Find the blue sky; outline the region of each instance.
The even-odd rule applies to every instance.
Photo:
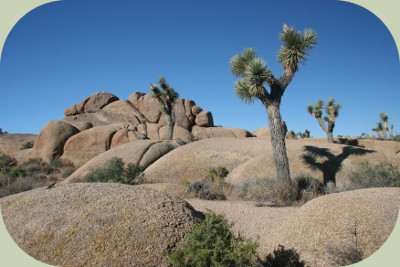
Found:
[[[180,93],[181,97],[191,99],[204,109],[212,111],[216,125],[244,128],[250,131],[268,125],[266,113],[259,101],[249,105],[240,101],[234,94],[235,76],[231,74],[229,63],[230,58],[247,47],[252,47],[263,58],[276,76],[281,75],[282,69],[276,58],[281,44],[279,37],[283,23],[293,26],[297,29],[312,28],[319,34],[318,46],[310,52],[309,60],[302,66],[282,98],[281,113],[289,129],[297,132],[309,129],[313,137],[325,136],[315,119],[307,113],[306,106],[320,99],[326,100],[331,96],[343,105],[333,134],[357,136],[364,132],[372,133],[381,111],[389,114],[389,122],[395,124],[395,132],[400,132],[399,92],[400,68],[396,46],[390,32],[378,18],[367,10],[349,3],[332,0],[276,0],[272,1],[252,0],[193,0],[189,1],[177,0],[65,0],[44,5],[30,12],[17,23],[6,40],[0,65],[1,110],[0,115],[0,128],[11,133],[39,133],[41,128],[50,120],[64,118],[63,110],[97,91],[108,91],[125,100],[134,91],[149,92],[149,82],[155,83],[161,74]]]

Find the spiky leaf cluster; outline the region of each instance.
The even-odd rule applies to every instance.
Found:
[[[151,84],[150,90],[151,92],[151,96],[158,100],[158,101],[161,105],[161,110],[163,113],[170,114],[172,113],[172,105],[176,100],[179,96],[179,95],[170,85],[166,83],[166,81],[164,77],[160,77],[158,81],[159,85],[160,86],[158,86]]]
[[[246,103],[252,103],[256,98],[263,99],[266,95],[266,90],[264,84],[271,75],[271,71],[268,69],[265,61],[258,57],[253,49],[248,48],[241,53],[233,57],[230,62],[232,72],[237,76],[242,78],[235,83],[235,91],[238,97]]]
[[[380,113],[380,118],[382,122],[386,122],[387,124],[389,117],[389,116],[383,112]]]
[[[324,102],[323,100],[319,100],[314,105],[308,105],[307,108],[308,112],[314,117],[317,118],[317,119],[322,117],[322,113]]]
[[[290,27],[285,24],[283,27],[283,31],[280,35],[280,38],[283,42],[283,44],[278,55],[278,59],[284,69],[289,69],[294,72],[298,69],[299,65],[307,59],[308,55],[307,51],[315,46],[317,42],[317,34],[311,29],[305,29],[303,33],[299,31],[296,32],[293,27]]]
[[[341,109],[341,105],[339,103],[335,104],[335,102],[334,98],[329,98],[328,102],[325,108],[326,113],[330,116],[324,116],[324,120],[328,122],[329,121],[333,121],[337,118],[339,114],[339,110]]]

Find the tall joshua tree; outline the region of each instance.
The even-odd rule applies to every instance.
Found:
[[[339,103],[335,105],[335,101],[334,98],[329,98],[327,105],[325,106],[325,110],[328,116],[324,116],[323,120],[322,118],[322,111],[324,103],[323,99],[318,101],[313,105],[315,106],[309,105],[308,104],[307,109],[310,114],[317,119],[318,122],[321,127],[327,135],[329,144],[334,142],[333,137],[333,131],[335,126],[335,122],[340,110],[341,106]],[[326,126],[324,122],[324,120],[327,124]]]
[[[179,98],[179,94],[167,83],[164,77],[160,77],[158,82],[160,86],[156,86],[151,84],[150,90],[151,92],[151,96],[158,100],[161,105],[161,110],[167,117],[167,133],[165,137],[166,140],[171,140],[173,135],[173,130],[175,122],[174,114],[173,110],[173,106],[177,98]]]
[[[271,130],[271,138],[277,178],[286,182],[290,182],[290,173],[285,141],[285,126],[280,113],[280,105],[283,94],[301,65],[308,57],[308,50],[312,48],[316,45],[317,35],[313,30],[307,29],[303,32],[296,32],[293,27],[289,27],[284,23],[283,32],[279,35],[283,43],[278,54],[278,60],[281,64],[283,68],[283,72],[279,78],[276,78],[268,67],[265,61],[258,57],[253,49],[246,49],[241,53],[233,57],[230,62],[232,72],[240,78],[235,84],[235,94],[246,103],[253,103],[256,99],[260,100],[267,112],[269,125]]]

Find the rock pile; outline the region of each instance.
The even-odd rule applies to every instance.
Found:
[[[59,157],[69,160],[76,164],[80,165],[114,147],[134,141],[143,139],[162,140],[167,133],[167,116],[161,112],[161,106],[158,101],[147,94],[136,92],[132,93],[127,100],[122,100],[108,92],[98,92],[64,110],[65,118],[59,121],[50,121],[44,126],[36,140],[34,147],[29,151],[25,151],[19,156],[24,160],[30,157],[40,157],[46,160],[50,160]],[[202,139],[216,137],[248,137],[253,135],[247,131],[242,129],[215,127],[212,112],[205,111],[192,100],[178,98],[174,105],[175,125],[173,131],[173,139],[180,139],[187,142],[196,139]]]

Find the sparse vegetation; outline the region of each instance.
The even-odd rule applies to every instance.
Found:
[[[256,266],[256,251],[258,244],[252,240],[234,236],[231,230],[232,225],[222,216],[209,211],[205,215],[205,220],[194,226],[186,233],[186,242],[182,245],[180,249],[176,250],[169,255],[170,260],[173,266],[179,267],[216,266]]]
[[[319,180],[307,175],[303,175],[295,178],[293,183],[289,184],[283,183],[275,179],[253,179],[237,187],[238,194],[241,199],[248,200],[257,201],[261,207],[263,202],[271,202],[271,204],[280,206],[285,205],[292,205],[297,203],[299,204],[304,203],[314,198],[324,194],[324,189],[323,185]]]
[[[374,164],[368,161],[363,161],[357,170],[353,171],[349,174],[348,178],[350,182],[350,187],[356,189],[362,188],[379,187],[400,187],[400,168],[387,161],[383,161],[378,163],[379,164]]]
[[[26,149],[33,148],[34,144],[34,143],[33,141],[29,141],[25,143],[24,143],[21,148],[21,150]]]
[[[353,241],[351,245],[348,245],[344,247],[338,248],[330,246],[327,246],[326,249],[329,255],[331,262],[340,266],[345,266],[349,265],[354,264],[363,260],[364,254],[359,245],[359,235],[360,233],[358,228],[358,222],[355,220],[353,230],[349,233],[353,236]]]
[[[7,134],[9,133],[7,131],[3,131],[2,127],[1,129],[0,127],[0,135]]]
[[[125,167],[125,164],[121,158],[117,157],[113,157],[104,166],[96,168],[90,171],[84,178],[85,182],[122,183],[127,184],[133,184],[131,185],[143,183],[143,176],[142,171],[140,167],[134,164],[130,163]]]
[[[322,111],[324,103],[323,99],[318,101],[313,105],[315,106],[309,105],[308,104],[307,109],[310,114],[311,115],[315,118],[316,118],[320,126],[324,131],[327,135],[329,144],[334,142],[333,137],[333,131],[335,126],[336,118],[338,117],[341,106],[340,104],[335,104],[335,102],[334,98],[329,98],[327,105],[325,106],[325,110],[327,114],[327,116],[322,117]],[[324,120],[328,124],[326,125],[324,124]]]
[[[212,200],[225,200],[227,191],[229,193],[233,190],[233,186],[227,183],[225,179],[229,172],[225,167],[220,166],[210,169],[205,179],[191,183],[188,188],[188,193],[192,194],[196,197],[201,199]]]
[[[50,182],[57,181],[60,177],[65,178],[67,173],[72,173],[76,168],[70,163],[59,159],[55,159],[49,162],[45,162],[40,158],[32,158],[25,162],[19,165],[17,165],[14,159],[6,155],[0,155],[0,165],[1,169],[0,176],[0,197],[18,193],[44,186]]]

